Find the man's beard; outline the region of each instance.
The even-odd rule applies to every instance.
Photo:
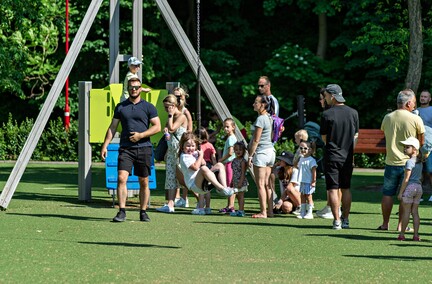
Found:
[[[133,99],[137,99],[135,98],[139,97],[139,92],[137,95],[134,95],[130,94],[129,97]]]

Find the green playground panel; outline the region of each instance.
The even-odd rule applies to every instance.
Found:
[[[90,89],[90,116],[89,120],[90,128],[89,132],[90,139],[90,143],[103,143],[104,141],[106,132],[111,122],[115,106],[119,103],[123,88],[123,84],[112,84],[102,89]],[[157,109],[161,122],[162,129],[164,127],[167,117],[163,104],[163,100],[168,94],[168,90],[152,90],[150,93],[141,93],[141,97],[145,100],[153,104]],[[162,131],[151,138],[153,144],[157,143],[162,135]],[[142,87],[150,87],[144,84],[143,83]],[[120,125],[118,130],[122,130]]]

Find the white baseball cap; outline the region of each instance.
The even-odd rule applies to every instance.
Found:
[[[139,58],[134,57],[130,57],[128,60],[128,66],[130,67],[132,65],[140,65],[143,63],[139,60],[137,59]]]
[[[401,141],[399,142],[405,145],[412,146],[418,150],[420,148],[420,144],[418,139],[414,137],[410,137],[408,138],[404,141]]]

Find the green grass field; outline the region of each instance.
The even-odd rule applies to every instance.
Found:
[[[137,197],[129,200],[128,219],[125,223],[111,223],[117,210],[112,207],[112,200],[105,188],[104,167],[93,166],[93,200],[90,204],[77,202],[77,165],[39,164],[30,164],[27,169],[7,210],[0,213],[0,283],[81,283],[85,282],[98,283],[240,283],[330,283],[359,283],[430,282],[432,234],[431,202],[423,202],[420,209],[422,242],[396,241],[397,207],[392,210],[391,231],[376,231],[376,227],[381,224],[380,193],[379,188],[382,182],[382,173],[355,173],[353,180],[353,200],[350,229],[335,231],[331,229],[332,221],[323,219],[299,220],[293,215],[282,215],[266,220],[249,218],[258,208],[255,184],[251,185],[246,197],[246,218],[234,217],[217,214],[202,216],[190,215],[191,208],[177,209],[175,214],[156,213],[155,208],[164,203],[164,170],[158,170],[158,189],[151,193],[150,223],[139,222]],[[321,209],[325,202],[324,180],[320,180],[314,197],[317,210]],[[0,164],[0,185],[2,189],[12,169],[13,164]],[[226,199],[215,195],[211,205],[215,212],[226,205]]]

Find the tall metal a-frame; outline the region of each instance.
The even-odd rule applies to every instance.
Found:
[[[92,0],[75,38],[41,110],[3,190],[0,196],[0,209],[4,210],[8,206],[38,142],[67,78],[75,62],[90,28],[98,12],[103,0]],[[155,0],[157,6],[196,76],[198,68],[197,54],[166,0]],[[119,0],[110,0],[110,83],[119,82],[119,62],[128,60],[128,56],[120,55],[118,46],[119,38]],[[231,116],[229,111],[204,66],[201,63],[200,70],[202,78],[201,85],[218,115],[223,120]],[[134,16],[133,55],[140,58],[142,46],[142,0],[134,0],[134,10],[138,12]],[[236,136],[238,140],[244,140],[237,126],[236,131]]]

